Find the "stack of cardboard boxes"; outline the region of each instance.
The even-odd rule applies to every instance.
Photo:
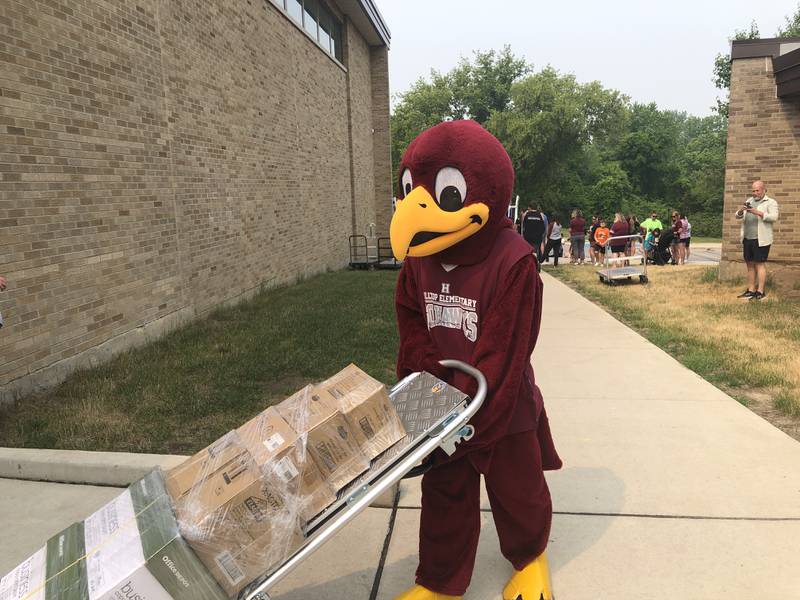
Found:
[[[403,438],[406,433],[383,385],[352,365],[320,385],[306,387],[232,431],[167,473],[153,472],[95,514],[62,533],[0,581],[0,600],[105,600],[142,597],[151,600],[216,600],[237,595],[244,587],[295,552],[304,541],[304,525],[334,502],[339,491],[369,468],[370,461]]]
[[[227,596],[198,559],[181,536],[160,471],[154,471],[83,521],[72,525],[51,539],[37,552],[0,580],[0,599],[9,600],[111,600],[140,598],[150,600],[225,600]]]
[[[339,491],[369,468],[370,461],[404,437],[405,431],[383,385],[352,364],[335,376],[317,385],[307,386],[274,407],[269,408],[168,473],[166,484],[174,503],[182,534],[214,577],[229,595],[234,596],[253,580],[292,554],[302,544],[304,525],[334,502]]]

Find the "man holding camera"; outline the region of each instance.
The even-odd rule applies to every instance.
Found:
[[[757,180],[752,185],[752,195],[735,214],[737,220],[742,220],[741,235],[744,259],[747,266],[748,289],[738,297],[753,300],[761,300],[765,295],[764,291],[766,279],[766,263],[773,238],[773,223],[778,220],[779,213],[778,204],[775,200],[766,195],[766,188],[763,181]]]

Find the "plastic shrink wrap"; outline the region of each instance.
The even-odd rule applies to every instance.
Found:
[[[365,472],[372,461],[406,435],[384,385],[354,366],[350,365],[321,384],[307,386],[274,407],[270,407],[166,473],[154,471],[83,522],[76,524],[49,541],[46,546],[0,581],[0,600],[114,600],[141,597],[150,600],[213,600],[237,596],[242,589],[286,560],[303,544],[309,522],[337,500],[337,493]]]

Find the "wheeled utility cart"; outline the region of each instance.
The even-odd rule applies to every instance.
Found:
[[[617,236],[606,241],[604,245],[605,255],[603,268],[596,271],[600,281],[609,285],[615,285],[623,280],[631,281],[635,278],[642,284],[648,283],[646,254],[644,246],[644,239],[642,235],[636,234],[625,236]],[[612,257],[611,244],[618,246],[620,240],[624,240],[634,248],[636,241],[640,242],[639,249],[628,255],[617,257]]]
[[[406,437],[375,459],[368,471],[338,494],[337,501],[307,524],[304,543],[295,553],[240,593],[240,600],[269,600],[268,592],[281,580],[382,494],[403,478],[424,472],[429,456],[440,447],[450,456],[454,453],[459,442],[471,439],[475,432],[469,421],[483,403],[486,393],[486,380],[480,371],[460,361],[444,360],[441,365],[462,371],[477,380],[478,388],[474,399],[426,372],[412,374],[396,384],[390,391],[389,395],[407,431]]]

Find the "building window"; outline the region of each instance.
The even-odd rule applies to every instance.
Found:
[[[331,37],[331,51],[336,58],[340,63],[344,63],[344,46],[342,46],[342,23],[334,17],[333,22],[333,34]]]
[[[299,24],[302,24],[302,16],[303,12],[301,0],[286,0],[286,4],[285,9],[288,12],[289,16]]]
[[[328,53],[341,63],[343,62],[343,26],[341,22],[327,6],[319,0],[272,0],[279,6],[299,25]]]
[[[324,9],[320,11],[319,18],[319,42],[326,51],[331,52],[331,22],[332,16],[329,11]]]
[[[332,24],[332,30],[331,49],[332,53],[339,62],[343,63],[343,31],[342,24],[334,16]]]
[[[304,11],[303,20],[303,25],[305,29],[314,39],[318,39],[318,22],[319,14],[317,0],[303,0]]]

